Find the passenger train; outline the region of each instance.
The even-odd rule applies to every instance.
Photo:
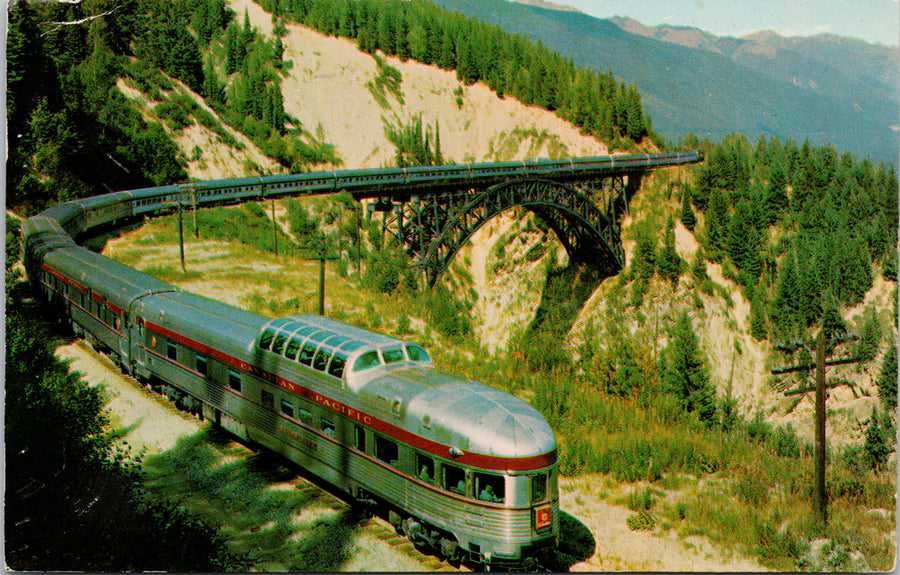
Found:
[[[374,197],[385,187],[419,193],[438,186],[548,172],[602,171],[628,164],[643,168],[697,161],[687,153],[398,169],[355,170],[223,180],[126,191],[61,203],[23,222],[23,259],[32,288],[53,305],[74,331],[107,353],[124,371],[143,381],[162,382],[179,402],[241,438],[277,451],[358,500],[385,506],[392,523],[415,543],[429,545],[445,557],[467,559],[487,565],[518,564],[556,545],[559,529],[556,441],[542,416],[524,401],[493,388],[434,367],[427,351],[418,345],[318,316],[296,315],[273,319],[193,294],[76,245],[75,239],[91,230],[179,205],[212,205],[285,194],[320,193],[345,189],[361,197]]]

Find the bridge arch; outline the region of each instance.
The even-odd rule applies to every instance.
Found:
[[[613,270],[621,268],[624,262],[624,254],[619,237],[617,207],[630,188],[635,188],[640,178],[632,176],[626,184],[623,177],[613,179],[609,185],[600,187],[600,193],[592,188],[579,189],[567,183],[547,179],[527,178],[507,180],[479,191],[456,191],[434,194],[402,204],[395,212],[394,224],[398,238],[412,256],[417,266],[424,271],[427,282],[431,287],[448,267],[455,256],[469,238],[488,221],[504,211],[521,206],[541,217],[555,233],[573,261],[590,263],[598,267]]]

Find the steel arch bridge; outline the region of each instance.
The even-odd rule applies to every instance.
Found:
[[[416,266],[424,273],[428,285],[432,287],[470,237],[489,220],[511,208],[522,207],[536,214],[552,229],[570,257],[570,261],[589,264],[612,273],[624,266],[624,251],[621,244],[618,222],[631,197],[641,184],[642,172],[631,171],[585,182],[556,181],[550,174],[537,178],[520,177],[503,181],[481,189],[477,188],[452,190],[388,202],[383,198],[375,205],[385,212],[383,224],[385,231],[407,250]]]
[[[654,169],[702,162],[704,154],[696,150],[664,153],[548,159],[401,168],[352,169],[200,181],[109,193],[84,199],[64,202],[46,210],[46,214],[57,221],[61,232],[73,237],[132,219],[171,211],[240,203],[252,201],[347,192],[358,202],[367,201],[369,209],[383,213],[383,229],[405,248],[432,287],[462,246],[486,222],[503,211],[520,206],[535,213],[552,228],[573,261],[591,264],[612,274],[624,264],[618,222],[644,175]]]

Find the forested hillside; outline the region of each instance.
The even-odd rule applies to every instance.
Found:
[[[899,153],[897,131],[899,94],[896,81],[881,70],[892,66],[896,69],[897,49],[886,59],[872,53],[877,47],[861,51],[850,42],[841,42],[839,50],[825,41],[808,47],[818,53],[813,57],[786,45],[765,43],[739,51],[733,60],[728,54],[740,40],[724,38],[722,50],[710,51],[701,46],[695,48],[646,37],[623,30],[612,21],[576,12],[565,12],[515,4],[504,0],[434,0],[435,4],[501,27],[511,33],[528,34],[532,39],[590,69],[608,71],[639,87],[645,111],[653,117],[655,130],[671,142],[691,133],[717,141],[732,133],[742,133],[752,141],[758,134],[783,139],[808,140],[818,145],[829,142],[838,147],[878,160],[895,161]],[[845,71],[848,61],[853,62],[855,71]],[[883,85],[888,85],[891,96],[885,96]]]

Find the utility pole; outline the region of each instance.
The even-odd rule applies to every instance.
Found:
[[[816,337],[815,360],[813,364],[805,363],[792,366],[774,368],[770,370],[773,374],[780,374],[798,371],[808,371],[814,368],[816,380],[815,391],[815,448],[814,471],[814,496],[813,507],[817,522],[820,528],[824,528],[827,522],[827,494],[825,486],[826,423],[825,394],[826,390],[825,371],[826,366],[859,362],[858,358],[848,357],[826,360],[825,356],[826,336],[821,328]],[[802,342],[775,344],[780,349],[785,351],[794,350],[801,346],[806,347]],[[859,339],[856,335],[848,334],[843,336],[828,338],[832,342]],[[788,390],[784,392],[785,396],[808,392],[810,388],[801,388],[797,390]],[[841,383],[827,386],[833,387]]]
[[[183,211],[180,199],[179,200],[177,209],[178,211],[178,231],[179,237],[180,255],[181,265],[183,272],[186,272],[185,255],[184,248],[183,225]]]
[[[318,285],[317,297],[318,301],[318,314],[325,317],[325,261],[330,260],[339,259],[339,255],[332,252],[329,256],[329,247],[326,241],[326,236],[319,231],[319,236],[315,238],[310,238],[308,242],[301,248],[313,251],[315,255],[303,259],[308,260],[316,260],[319,262]]]
[[[179,193],[177,201],[167,202],[163,205],[174,208],[177,212],[178,216],[178,229],[179,247],[181,267],[183,272],[186,272],[183,226],[183,204],[181,195]]]
[[[273,234],[274,250],[274,254],[277,258],[278,256],[277,229],[275,209],[275,201],[273,197],[271,201],[272,211],[272,218]]]
[[[196,194],[196,190],[192,181],[191,186],[192,212],[193,222],[193,230],[195,238],[199,238],[199,232],[197,220],[197,209]]]

